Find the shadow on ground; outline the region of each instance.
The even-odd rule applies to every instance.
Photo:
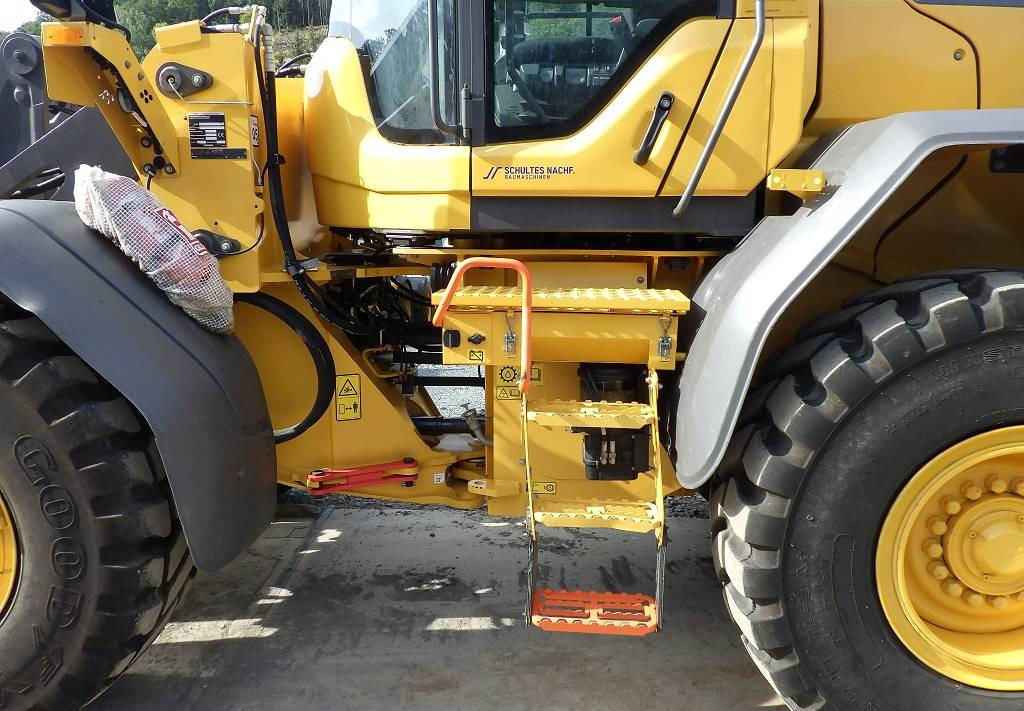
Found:
[[[151,649],[91,711],[292,711],[370,711],[399,708],[415,711],[619,711],[639,709],[682,711],[783,708],[749,661],[723,608],[710,561],[706,520],[677,516],[671,520],[665,632],[643,638],[553,634],[525,627],[523,620],[526,548],[523,522],[439,509],[418,510],[362,506],[327,510],[316,520],[277,522],[243,557],[218,574],[200,576],[184,606]],[[653,540],[611,531],[546,534],[541,560],[541,586],[653,592]]]

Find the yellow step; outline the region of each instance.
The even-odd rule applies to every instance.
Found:
[[[608,528],[631,532],[644,533],[658,529],[664,524],[656,505],[651,502],[621,501],[597,501],[590,499],[562,500],[545,498],[534,502],[534,518],[537,523],[553,527],[588,528]]]
[[[668,289],[614,288],[541,288],[533,291],[533,311],[540,311],[636,314],[668,314],[681,315],[689,312],[690,300],[680,291]],[[522,302],[522,291],[520,287],[497,286],[466,286],[458,289],[450,307],[454,311],[465,310],[502,311],[509,309],[520,310]],[[441,292],[433,295],[435,305],[440,302]]]
[[[555,427],[639,429],[658,420],[655,408],[649,405],[638,403],[624,403],[554,400],[555,401],[530,401],[527,416],[528,421],[544,427]]]

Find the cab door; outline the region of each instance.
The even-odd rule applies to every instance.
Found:
[[[659,0],[633,3],[631,7],[590,3],[571,4],[530,0],[491,0],[489,63],[492,78],[485,145],[473,150],[472,188],[474,196],[585,196],[650,197],[656,195],[727,36],[731,21],[715,19],[717,2],[669,3]],[[672,104],[645,160],[633,161],[663,96],[670,96]],[[666,12],[666,4],[683,8]]]
[[[650,198],[682,194],[681,175],[695,162],[702,138],[710,131],[725,90],[734,77],[754,31],[754,21],[744,9],[738,19],[720,18],[717,0],[631,0],[627,3],[567,3],[531,0],[487,0],[491,9],[488,57],[491,80],[485,144],[473,148],[471,176],[474,214],[493,198]],[[701,188],[704,195],[747,196],[763,179],[767,169],[773,77],[773,32],[770,27],[707,173],[714,188]],[[790,119],[791,147],[799,137],[802,118],[796,106]],[[660,117],[667,96],[671,107]],[[653,139],[641,155],[646,136]],[[803,63],[797,79],[803,85]]]

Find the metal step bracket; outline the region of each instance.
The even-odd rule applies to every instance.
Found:
[[[646,635],[661,629],[666,551],[664,492],[661,447],[657,424],[658,373],[652,369],[648,371],[649,404],[557,401],[531,403],[524,393],[521,398],[522,434],[524,443],[527,490],[527,529],[529,540],[528,571],[528,599],[525,612],[527,623],[547,631],[632,636]],[[539,499],[535,491],[529,440],[530,425],[558,428],[568,432],[574,427],[641,427],[652,423],[653,469],[648,473],[654,479],[654,501],[619,501]],[[538,525],[577,528],[607,528],[636,533],[653,532],[657,548],[654,597],[633,593],[608,593],[544,589],[536,590],[536,579],[539,562]]]

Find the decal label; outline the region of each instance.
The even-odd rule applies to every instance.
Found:
[[[522,181],[527,180],[548,180],[556,176],[575,176],[575,166],[569,165],[526,165],[524,166],[493,166],[483,175],[483,180],[487,181],[494,180],[500,177],[506,180]]]
[[[346,421],[359,420],[362,416],[360,375],[356,374],[338,375],[336,379],[336,421]]]
[[[225,114],[221,112],[207,112],[205,113],[188,113],[189,135],[190,148],[227,148],[226,123]]]

